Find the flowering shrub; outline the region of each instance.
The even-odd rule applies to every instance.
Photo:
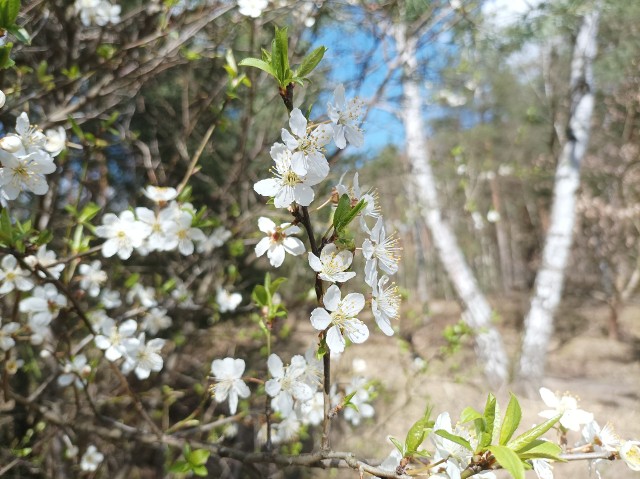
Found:
[[[161,446],[169,473],[208,475],[211,458],[226,457],[245,462],[310,467],[346,467],[380,477],[494,477],[493,469],[504,468],[516,479],[532,468],[543,479],[551,477],[551,461],[570,459],[575,452],[588,453],[591,461],[621,459],[634,471],[640,470],[640,442],[618,438],[609,424],[602,427],[568,395],[558,397],[546,388],[539,391],[549,409],[539,413],[546,421],[516,435],[523,414],[514,395],[503,413],[491,394],[483,411],[466,408],[455,425],[446,411],[432,420],[430,408],[411,426],[404,440],[389,438],[396,450],[377,465],[331,449],[331,424],[343,418],[354,427],[375,416],[376,383],[358,372],[346,381],[336,381],[331,359],[370,338],[370,315],[384,335],[393,336],[400,313],[400,293],[390,277],[398,272],[401,251],[395,233],[388,234],[375,190],[361,191],[357,172],[351,184],[324,185],[332,180],[328,150],[363,145],[364,101],[347,97],[343,84],[336,87],[325,116],[312,119],[294,106],[294,89],[302,86],[323,58],[325,47],[312,50],[293,71],[289,64],[287,28],[276,29],[271,51],[242,61],[239,66],[256,67],[274,78],[288,114],[288,127],[270,149],[272,177],[256,180],[253,189],[279,211],[257,219],[262,236],[254,248],[256,258],[266,255],[273,269],[298,260],[315,292],[315,306],[306,319],[319,338],[310,348],[292,355],[285,351],[278,330],[289,311],[277,292],[285,280],[268,275],[252,290],[250,306],[238,291],[236,258],[197,283],[196,279],[207,266],[200,262],[236,239],[196,199],[189,184],[212,128],[191,160],[182,181],[172,186],[147,185],[142,191],[148,206],[123,206],[112,211],[83,198],[85,177],[66,186],[71,203],[64,205],[69,221],[64,239],[53,237],[57,229],[22,212],[36,196],[53,205],[64,180],[48,181],[60,168],[70,172],[70,148],[81,149],[86,157],[105,155],[106,144],[69,117],[70,132],[61,127],[44,132],[32,125],[26,111],[17,115],[15,130],[0,138],[0,254],[0,275],[3,408],[20,410],[23,417],[38,416],[37,423],[7,436],[12,456],[43,462],[45,457],[64,462],[69,473],[111,477],[118,468],[118,447],[130,442],[142,446]],[[187,376],[189,351],[180,346],[197,339],[203,329],[242,308],[252,311],[260,337],[243,349],[241,333],[230,341],[228,356],[206,357],[211,369]],[[72,9],[84,28],[116,27],[122,20],[120,5],[104,1],[77,0]],[[24,42],[30,38],[16,23],[20,1],[8,0],[0,10],[0,27]],[[234,99],[247,77],[240,74],[232,55],[227,55],[228,89],[223,105]],[[238,1],[239,13],[257,19],[269,3],[265,1]],[[299,453],[305,433],[316,438],[313,452]],[[100,43],[101,58],[107,62],[116,53]],[[543,438],[553,428],[560,434],[560,445]],[[575,447],[568,447],[569,430],[582,434]],[[39,439],[54,440],[61,448],[46,447]],[[8,97],[14,101],[21,94],[16,86]],[[3,68],[14,67],[5,54]],[[185,407],[177,407],[190,388]],[[6,94],[0,93],[0,108],[6,104]],[[310,211],[313,201],[323,204]]]

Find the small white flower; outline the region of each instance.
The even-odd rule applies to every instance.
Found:
[[[80,15],[81,21],[84,26],[88,27],[94,24],[100,26],[104,26],[109,23],[116,24],[120,22],[120,17],[121,7],[118,5],[113,5],[105,0],[76,0],[75,5],[76,10]]]
[[[497,223],[501,218],[500,213],[497,211],[492,209],[488,211],[487,216],[487,221],[491,223]]]
[[[354,377],[345,390],[345,396],[355,392],[355,394],[349,402],[356,406],[357,410],[350,407],[344,408],[344,418],[356,427],[361,423],[362,419],[370,418],[374,416],[375,412],[374,408],[369,404],[373,390],[372,386],[367,384],[367,379],[360,377]]]
[[[608,422],[602,429],[596,421],[591,421],[582,428],[582,439],[585,444],[591,444],[596,451],[603,450],[610,452],[615,452],[619,450],[621,443],[620,439],[613,429],[612,425]]]
[[[258,226],[261,232],[268,234],[255,246],[255,252],[257,257],[261,256],[266,252],[272,266],[277,268],[283,263],[285,256],[285,252],[296,256],[305,252],[305,247],[301,240],[292,236],[301,232],[300,228],[289,223],[284,223],[278,226],[271,220],[265,217],[260,217],[258,221]]]
[[[12,336],[16,332],[20,329],[20,324],[16,322],[10,322],[3,325],[0,329],[0,347],[4,352],[8,351],[15,346],[15,341]]]
[[[0,149],[0,162],[3,167],[0,171],[0,189],[8,200],[12,200],[16,199],[21,191],[29,191],[37,195],[43,195],[47,192],[49,188],[44,175],[52,173],[57,169],[51,157],[43,151],[38,151],[24,155],[18,156]]]
[[[100,299],[103,306],[107,309],[112,309],[117,308],[123,304],[120,298],[120,292],[115,290],[103,289]]]
[[[362,310],[365,304],[364,295],[357,293],[350,293],[341,300],[340,289],[334,284],[329,287],[322,299],[326,309],[320,308],[314,309],[311,314],[311,322],[314,328],[323,331],[331,325],[327,332],[326,342],[332,353],[340,353],[344,351],[345,344],[344,333],[354,343],[363,343],[369,337],[369,331],[366,325],[355,316]]]
[[[171,326],[172,320],[167,314],[167,310],[162,308],[153,308],[144,315],[142,325],[143,329],[148,332],[152,335],[156,335],[159,331],[167,328]]]
[[[362,146],[364,142],[364,137],[362,129],[357,126],[363,113],[364,104],[359,98],[353,98],[347,103],[345,99],[345,92],[344,87],[341,83],[334,91],[334,104],[328,103],[328,115],[333,123],[333,135],[336,146],[341,149],[345,149],[347,141],[352,145],[356,147]]]
[[[178,242],[177,244],[179,252],[183,255],[187,256],[192,254],[195,250],[194,242],[200,242],[206,240],[206,236],[200,229],[192,227],[192,218],[188,213],[184,213],[176,223],[177,227],[175,234],[177,238]]]
[[[16,289],[20,291],[29,291],[34,287],[34,283],[29,279],[30,273],[19,266],[15,257],[11,254],[4,256],[0,264],[0,294],[4,294],[12,291]]]
[[[265,385],[265,390],[267,394],[273,398],[272,403],[272,408],[286,417],[292,412],[294,399],[301,401],[307,401],[312,398],[314,391],[309,385],[304,382],[302,377],[305,373],[306,365],[305,359],[300,355],[293,356],[289,366],[284,367],[282,360],[275,354],[271,354],[268,359],[268,368],[272,379],[268,380]]]
[[[104,455],[98,451],[94,445],[90,445],[85,452],[81,458],[80,467],[83,471],[87,472],[91,472],[96,471],[104,459]]]
[[[47,325],[58,316],[60,309],[67,305],[67,300],[65,296],[59,292],[53,284],[48,283],[43,286],[37,286],[33,291],[33,295],[20,301],[19,308],[21,312],[27,313],[34,322],[40,324]]]
[[[385,287],[389,280],[388,276],[383,275],[374,289],[372,295],[372,311],[377,324],[385,335],[392,336],[394,332],[390,321],[399,317],[399,310],[401,298],[397,287],[393,282],[389,287]]]
[[[138,248],[138,252],[144,255],[152,251],[165,251],[170,250],[176,247],[178,243],[178,239],[176,233],[177,229],[177,225],[174,219],[174,212],[169,208],[165,208],[157,213],[145,207],[138,207],[135,209],[138,220],[150,227],[151,231],[149,235],[145,239],[144,243]]]
[[[299,408],[298,415],[304,425],[310,425],[317,426],[321,424],[324,418],[324,396],[322,392],[316,392],[311,399],[305,402],[300,402],[295,406]]]
[[[44,148],[52,157],[59,155],[66,147],[66,132],[62,126],[57,127],[59,128],[53,129],[49,129],[45,131],[46,141]]]
[[[109,318],[104,318],[100,327],[101,334],[95,336],[94,341],[97,347],[105,351],[105,357],[110,361],[114,361],[121,358],[126,352],[124,341],[134,335],[137,329],[137,322],[132,319],[124,321],[120,326],[116,327],[114,319]]]
[[[158,187],[150,185],[143,190],[143,193],[146,197],[159,204],[166,203],[175,199],[178,195],[177,190],[172,187]]]
[[[100,293],[101,286],[107,281],[107,273],[101,269],[101,263],[99,260],[95,260],[89,264],[81,264],[78,269],[80,274],[80,287],[84,290],[88,292],[90,297],[97,297]]]
[[[236,359],[229,357],[221,360],[219,359],[214,360],[211,365],[211,373],[214,377],[216,383],[213,387],[213,394],[215,401],[221,403],[228,399],[229,401],[229,410],[232,415],[237,412],[238,397],[247,398],[250,394],[250,390],[246,384],[241,378],[245,370],[245,361],[242,359]]]
[[[551,409],[540,412],[539,416],[549,419],[561,414],[560,422],[561,426],[568,430],[579,431],[581,426],[593,421],[593,414],[577,408],[578,406],[576,398],[568,394],[559,397],[547,388],[542,387],[539,391],[542,399],[547,406]]]
[[[397,240],[393,234],[387,238],[382,217],[379,217],[375,225],[371,231],[371,237],[363,242],[362,249],[366,261],[365,270],[365,282],[372,287],[377,281],[377,270],[378,264],[385,273],[392,275],[398,271],[399,253],[400,249],[397,245]]]
[[[239,13],[245,16],[248,16],[253,18],[257,18],[261,15],[263,11],[268,5],[268,0],[238,0]]]
[[[133,212],[126,210],[121,213],[119,217],[112,213],[105,214],[103,218],[103,225],[96,227],[96,235],[106,239],[102,246],[102,253],[104,257],[111,257],[116,254],[123,260],[127,259],[131,256],[133,249],[141,246],[146,238],[151,234],[152,229],[149,225],[135,219]]]
[[[127,303],[134,304],[137,300],[144,308],[151,308],[158,305],[156,297],[156,292],[154,288],[150,286],[146,287],[140,283],[135,283],[127,293],[126,298]]]
[[[141,333],[137,338],[128,338],[122,341],[126,351],[125,360],[122,366],[123,372],[126,374],[134,369],[138,379],[143,380],[148,378],[151,372],[159,372],[163,366],[163,359],[159,353],[165,343],[165,339],[155,338],[145,343],[145,333]]]
[[[59,279],[61,274],[65,267],[64,263],[58,263],[56,252],[47,250],[47,246],[44,244],[39,247],[35,256],[32,255],[25,258],[25,261],[31,268],[36,269],[37,265],[47,270],[48,273],[54,278]],[[38,275],[42,278],[48,277],[42,271],[38,271]]]
[[[66,360],[63,369],[63,373],[57,379],[58,386],[66,387],[75,381],[75,387],[80,388],[84,387],[84,384],[80,378],[87,378],[91,372],[91,368],[87,363],[87,359],[84,354],[80,354],[75,356],[72,361]]]
[[[234,311],[242,301],[242,296],[238,293],[230,293],[225,289],[219,288],[216,295],[216,301],[218,304],[220,313],[230,312]]]
[[[344,250],[338,252],[335,243],[330,243],[323,248],[319,258],[314,254],[311,251],[308,256],[309,263],[312,269],[317,272],[320,279],[331,282],[344,282],[356,276],[356,272],[348,272],[346,271],[350,266],[354,257],[350,251]]]
[[[265,196],[274,197],[274,204],[276,208],[288,208],[294,201],[302,206],[309,206],[314,198],[314,193],[311,187],[319,183],[323,178],[315,176],[311,170],[305,175],[297,174],[292,168],[292,153],[282,144],[276,142],[271,149],[270,153],[275,163],[275,169],[271,169],[275,177],[259,181],[254,186],[254,190],[259,194]]]
[[[223,227],[217,227],[212,233],[212,234],[203,241],[198,244],[197,251],[201,253],[209,254],[215,249],[222,246],[232,235],[231,231],[230,231]]]
[[[532,462],[533,468],[536,474],[539,479],[554,479],[553,472],[553,467],[550,461],[545,459],[535,459],[530,462]]]
[[[638,472],[640,472],[640,441],[624,441],[619,451],[620,457],[631,470]]]
[[[307,120],[299,109],[295,108],[291,113],[289,123],[293,135],[285,129],[282,129],[281,136],[286,146],[292,153],[291,165],[294,172],[301,176],[309,174],[322,180],[329,174],[329,165],[323,152],[325,145],[329,143],[332,135],[330,126],[322,124],[318,126],[311,132],[307,133]]]
[[[4,107],[6,101],[6,97],[5,93],[1,90],[0,91],[0,108]]]

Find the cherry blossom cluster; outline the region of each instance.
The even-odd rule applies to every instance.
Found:
[[[95,24],[102,27],[110,23],[112,24],[116,24],[120,22],[121,5],[113,4],[106,0],[76,0],[75,4],[75,8],[80,17],[82,23],[86,28]]]
[[[294,355],[286,366],[278,354],[272,354],[268,357],[267,366],[270,377],[265,384],[265,392],[271,398],[270,403],[271,409],[278,414],[282,421],[272,425],[271,440],[273,444],[287,443],[297,438],[301,426],[317,426],[322,423],[324,416],[324,403],[322,389],[323,363],[316,356],[314,348],[309,348],[304,355]],[[215,382],[212,388],[213,397],[219,404],[228,401],[229,413],[236,414],[239,400],[248,398],[251,392],[244,380],[245,360],[228,357],[223,359],[215,359],[211,366],[211,374]],[[353,426],[358,426],[363,419],[373,417],[375,411],[370,402],[373,398],[374,388],[365,377],[355,375],[341,393],[333,384],[330,395],[331,405],[334,409],[343,409],[343,397],[351,396],[350,403],[352,407],[344,408],[344,416]],[[265,424],[259,432],[258,441],[265,444],[267,432]]]
[[[153,210],[145,207],[136,207],[134,211],[126,210],[117,215],[113,213],[108,213],[103,216],[103,225],[96,227],[96,235],[106,240],[102,245],[102,253],[104,257],[111,257],[117,254],[120,259],[129,259],[135,249],[140,255],[146,255],[154,251],[171,251],[176,249],[185,256],[193,254],[196,248],[196,243],[203,244],[207,241],[207,236],[199,229],[191,226],[196,213],[191,203],[179,203],[175,200],[179,194],[174,188],[168,187],[164,188],[149,186],[144,190],[145,196],[153,201],[157,207]]]
[[[16,120],[15,133],[6,134],[0,141],[0,191],[0,203],[16,199],[23,190],[39,195],[44,195],[49,188],[44,175],[53,173],[56,169],[53,158],[65,148],[66,136],[64,129],[49,130],[45,133],[30,124],[27,114],[23,112]]]

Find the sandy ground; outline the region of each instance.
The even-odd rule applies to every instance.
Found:
[[[451,303],[432,304],[428,321],[402,320],[401,331],[411,332],[413,351],[397,337],[387,338],[377,330],[365,344],[350,346],[338,363],[336,374],[346,373],[355,358],[366,361],[370,376],[380,380],[384,386],[374,404],[376,411],[376,419],[352,429],[343,425],[333,429],[332,446],[337,450],[349,450],[364,458],[384,458],[393,448],[385,438],[389,435],[403,437],[410,426],[421,414],[427,402],[433,405],[435,415],[446,410],[455,419],[466,405],[482,410],[488,389],[469,346],[451,356],[442,357],[439,351],[445,343],[441,334],[445,325],[455,323],[460,317],[456,305]],[[621,437],[640,439],[640,307],[627,307],[621,316],[621,324],[624,337],[621,342],[605,339],[606,309],[597,307],[574,307],[560,313],[556,336],[552,343],[544,386],[558,392],[569,392],[579,398],[581,407],[593,413],[601,426],[610,421]],[[518,315],[504,307],[499,325],[510,352],[515,353],[519,343]],[[580,478],[597,477],[585,462],[556,465],[555,478]],[[529,426],[540,421],[537,413],[546,408],[539,397],[526,398],[519,396],[523,411],[522,426]],[[607,466],[603,478],[640,478],[640,473],[630,471],[621,461]],[[352,471],[333,472],[317,471],[312,477],[355,478],[359,475]],[[506,407],[510,389],[494,391],[500,403]],[[423,370],[416,367],[416,352],[427,362]],[[311,343],[316,333],[301,326],[300,334],[308,334]],[[536,477],[532,471],[526,477]]]

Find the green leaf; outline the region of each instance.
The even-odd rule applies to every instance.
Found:
[[[462,412],[460,418],[460,423],[464,423],[472,421],[479,419],[482,419],[483,415],[478,411],[471,407],[466,407]]]
[[[130,276],[127,279],[125,283],[125,287],[129,289],[131,288],[138,283],[139,283],[140,275],[139,273],[135,273]]]
[[[0,3],[0,28],[7,29],[14,25],[20,9],[20,0],[2,0]]]
[[[520,451],[536,439],[553,427],[559,420],[563,416],[560,414],[527,431],[508,443],[507,446],[515,451]]]
[[[0,69],[7,69],[12,67],[16,64],[10,57],[12,46],[14,44],[10,42],[5,45],[0,47]]]
[[[287,84],[286,80],[289,76],[288,45],[288,31],[287,27],[279,28],[276,27],[274,40],[272,45],[272,65],[276,73],[276,77],[283,88]]]
[[[523,448],[517,451],[518,456],[522,459],[548,459],[558,461],[565,461],[559,457],[563,449],[558,445],[552,442],[539,439],[536,439]]]
[[[488,396],[483,416],[483,431],[479,438],[479,448],[483,449],[490,445],[492,441],[496,410],[496,399],[494,395],[490,393]]]
[[[389,439],[399,452],[404,456],[404,448],[402,444],[395,438],[391,436],[389,436]]]
[[[101,207],[94,203],[90,202],[83,208],[78,217],[78,221],[81,223],[85,223],[89,221],[97,215],[101,211]]]
[[[31,45],[31,38],[26,29],[15,24],[7,27],[7,31],[11,33],[19,41],[27,45]]]
[[[433,421],[430,422],[431,408],[427,407],[423,416],[414,423],[409,430],[406,437],[405,444],[406,449],[405,453],[414,453],[422,443],[424,440],[427,432],[433,425]]]
[[[445,430],[440,429],[433,432],[442,437],[458,444],[473,452],[473,449],[470,443],[464,438],[460,436],[451,433]]]
[[[279,288],[287,279],[288,278],[278,278],[271,282],[269,289],[271,295],[275,294]]]
[[[506,470],[516,479],[525,479],[525,471],[523,463],[515,452],[511,449],[507,447],[498,445],[492,445],[488,448],[499,464]]]
[[[501,427],[500,434],[499,444],[504,445],[509,441],[520,423],[522,415],[519,403],[515,395],[511,393],[509,403],[505,412],[505,416]]]
[[[347,194],[343,194],[340,198],[336,209],[334,214],[333,221],[333,225],[336,230],[340,230],[339,225],[343,224],[351,208],[350,203],[350,199]]]
[[[203,449],[196,449],[191,452],[187,458],[190,463],[195,466],[200,466],[206,464],[207,461],[210,455],[210,451]]]
[[[191,471],[192,467],[191,466],[188,462],[183,460],[178,460],[180,461],[176,461],[169,469],[169,472],[178,473],[186,473],[190,471]]]
[[[196,475],[201,477],[205,477],[208,475],[208,471],[206,467],[204,465],[200,465],[200,466],[193,467],[192,472]]]
[[[268,305],[269,301],[267,291],[263,285],[256,285],[252,292],[252,299],[257,306],[264,306]]]
[[[326,47],[320,46],[304,57],[300,65],[293,75],[297,77],[303,78],[313,71],[322,59],[327,49]]]
[[[239,62],[239,66],[245,66],[254,67],[264,71],[269,74],[277,78],[276,73],[271,65],[262,60],[255,58],[245,58]]]
[[[84,133],[76,121],[70,116],[69,115],[68,119],[70,123],[73,133],[78,137],[80,141],[83,141],[85,137]]]

